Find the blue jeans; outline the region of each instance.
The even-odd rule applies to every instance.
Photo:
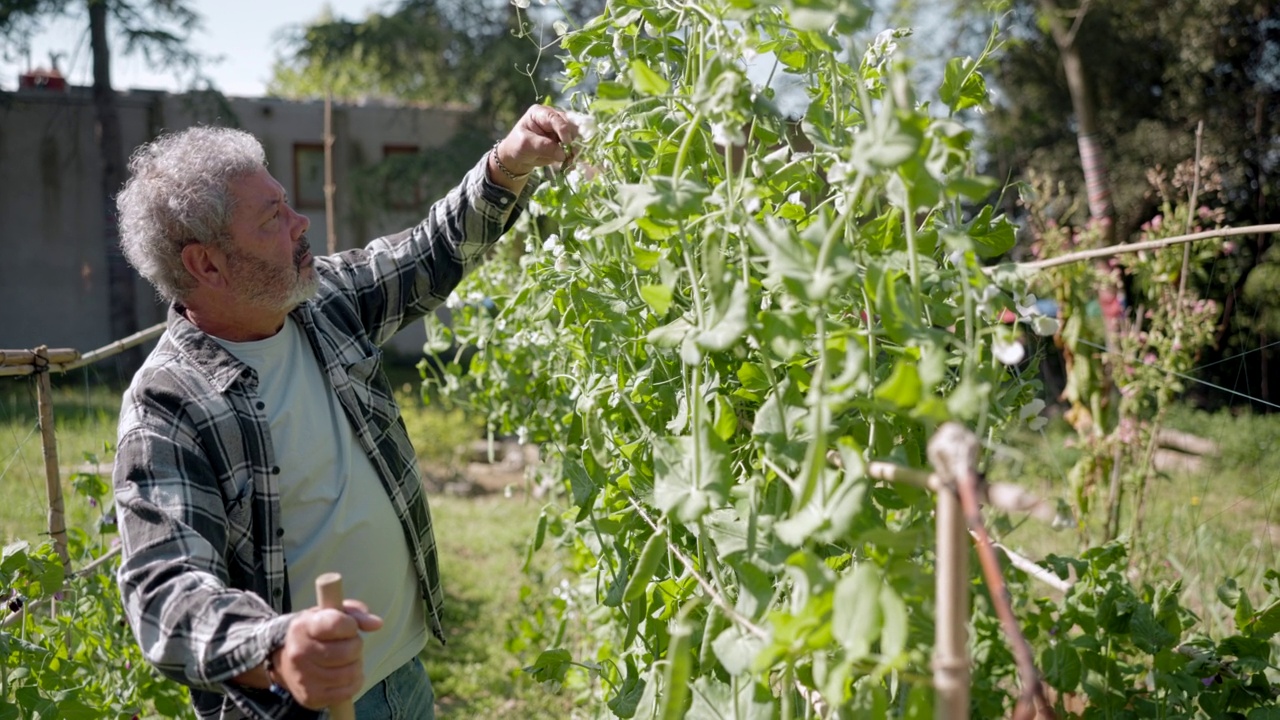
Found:
[[[420,660],[415,657],[365,693],[355,704],[357,720],[434,720],[434,694],[430,681]]]

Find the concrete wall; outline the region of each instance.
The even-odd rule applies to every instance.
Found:
[[[69,92],[25,91],[0,93],[0,348],[69,347],[87,351],[112,342],[108,328],[105,251],[102,241],[103,212],[99,186],[100,168],[91,95],[87,88],[71,88]],[[369,207],[354,203],[353,174],[382,160],[388,148],[438,148],[451,141],[470,116],[465,110],[335,105],[333,109],[336,241],[339,250],[362,245],[376,237],[395,232],[416,222],[421,211]],[[218,99],[206,94],[177,95],[146,91],[130,91],[117,94],[126,154],[161,132],[203,123],[238,126],[255,134],[265,146],[270,171],[289,192],[296,207],[295,144],[323,145],[323,103],[241,98]],[[137,279],[138,327],[147,327],[163,319],[164,311],[149,284]],[[395,338],[387,351],[410,359],[420,357],[425,333],[415,326]],[[327,243],[323,204],[297,208],[311,219],[309,237],[314,251],[322,255]]]

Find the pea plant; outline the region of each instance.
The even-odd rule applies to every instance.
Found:
[[[81,528],[68,528],[68,555],[82,569],[69,573],[50,541],[34,546],[21,540],[4,547],[0,560],[0,595],[4,602],[0,632],[0,717],[4,720],[42,720],[46,718],[97,720],[104,718],[127,720],[142,717],[190,717],[187,690],[161,676],[145,660],[127,625],[113,571],[116,552],[113,548],[114,513],[107,503],[111,495],[108,483],[95,473],[77,473],[71,480],[77,496],[100,512],[97,530],[92,534]]]
[[[525,252],[518,260],[490,262],[454,302],[454,327],[431,329],[430,348],[475,345],[475,357],[430,379],[441,393],[484,411],[492,431],[542,445],[545,481],[565,492],[545,507],[529,552],[555,545],[569,578],[522,621],[516,648],[546,648],[527,669],[536,677],[599,698],[616,717],[929,717],[934,703],[928,668],[934,628],[933,496],[920,488],[872,482],[866,468],[878,460],[923,470],[926,443],[939,424],[959,420],[991,445],[1013,427],[1038,421],[1040,384],[1016,370],[1025,357],[1017,327],[1001,321],[1026,296],[1016,277],[998,288],[984,263],[1013,247],[1016,228],[984,201],[1000,187],[976,172],[966,111],[987,101],[982,57],[951,60],[930,99],[921,99],[907,78],[892,29],[865,43],[871,11],[857,0],[713,1],[617,0],[580,29],[561,26],[568,104],[583,134],[573,165],[544,183],[524,224]],[[977,665],[971,702],[984,718],[1007,714],[1014,694],[1014,662],[980,590],[970,627]],[[1014,573],[1014,608],[1036,618],[1060,616]],[[1017,324],[1051,336],[1055,322],[1027,310]],[[1114,659],[1136,648],[1122,642],[1098,654]],[[1063,637],[1081,631],[1073,616],[1061,615]],[[774,90],[794,86],[802,103]]]

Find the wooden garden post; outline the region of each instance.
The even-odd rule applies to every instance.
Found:
[[[54,430],[52,391],[49,368],[49,354],[47,346],[42,345],[35,350],[38,410],[45,470],[48,502],[48,531],[55,544],[55,548],[65,567],[70,568],[70,560],[68,554],[64,504],[57,455],[56,435]]]
[[[941,486],[936,488],[936,602],[935,651],[933,665],[936,696],[934,720],[967,720],[969,716],[970,692],[970,667],[967,649],[967,624],[969,616],[969,538],[962,506],[956,491],[956,463],[972,463],[976,448],[976,438],[958,425],[949,423],[940,429],[929,442],[928,454]]]

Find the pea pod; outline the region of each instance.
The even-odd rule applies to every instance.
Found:
[[[626,586],[623,596],[624,601],[630,601],[634,600],[642,595],[662,559],[666,546],[666,536],[665,527],[659,527],[646,542],[641,552],[633,573]]]

